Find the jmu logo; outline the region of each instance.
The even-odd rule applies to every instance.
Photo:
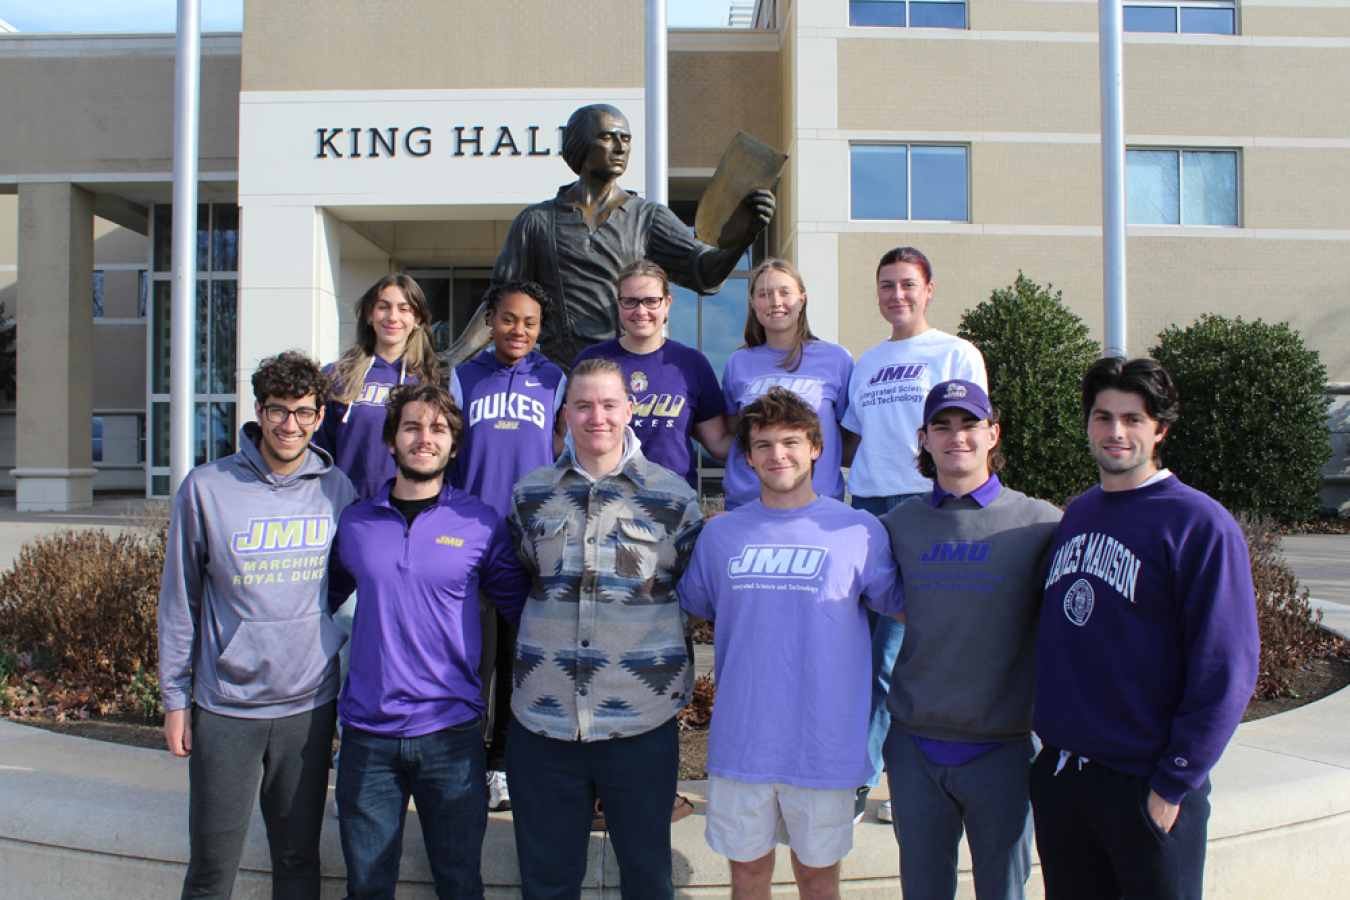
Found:
[[[910,381],[919,379],[926,370],[926,363],[915,363],[886,366],[882,367],[868,382],[869,386],[899,381]]]
[[[634,371],[630,377],[630,392],[635,394],[640,393],[646,390],[648,386],[648,380],[644,373],[640,371]]]
[[[741,402],[747,403],[767,393],[771,387],[779,386],[796,394],[809,405],[817,408],[823,400],[824,386],[822,379],[787,375],[770,375],[757,378],[750,383]]]
[[[678,418],[685,406],[686,398],[682,396],[675,396],[668,394],[652,394],[635,401],[634,416],[641,418],[651,416],[663,418]]]
[[[393,385],[374,383],[376,384],[366,384],[356,401],[357,404],[385,405]]]
[[[826,548],[807,546],[781,546],[747,545],[739,556],[728,562],[728,575],[733,578],[768,575],[786,578],[805,579],[816,577],[821,571],[826,554]]]
[[[1067,590],[1063,603],[1063,607],[1066,617],[1076,625],[1081,626],[1085,625],[1093,610],[1095,599],[1094,591],[1090,583],[1084,579],[1079,579]]]
[[[436,538],[435,543],[439,545],[443,545],[455,547],[464,547],[464,539],[462,538],[443,535]]]
[[[992,541],[940,541],[934,543],[927,552],[920,556],[920,561],[926,563],[943,563],[950,562],[973,563],[987,563],[993,547]]]
[[[290,517],[249,520],[248,530],[235,533],[232,537],[231,549],[240,554],[263,553],[304,549],[326,549],[329,545],[331,518],[326,516]]]

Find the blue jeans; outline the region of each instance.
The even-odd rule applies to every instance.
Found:
[[[482,898],[481,857],[487,817],[487,790],[481,717],[426,735],[405,739],[377,735],[349,725],[343,731],[342,765],[338,772],[337,793],[342,847],[347,867],[348,898],[395,898],[408,798],[414,796],[438,899]]]
[[[867,749],[873,772],[866,785],[874,789],[878,784],[884,767],[883,748],[890,726],[890,717],[886,705],[891,676],[903,639],[905,626],[894,619],[868,610],[867,614],[872,643],[872,685]],[[909,498],[929,496],[928,492],[877,497],[851,497],[852,507],[880,517]]]
[[[674,897],[670,832],[678,769],[678,726],[674,718],[652,730],[635,736],[583,742],[558,740],[535,734],[513,720],[507,736],[506,770],[510,788],[523,900],[574,900],[579,897],[587,865],[590,827],[596,796],[600,798],[621,877],[620,892],[623,900],[670,900]]]
[[[957,890],[958,849],[962,831],[966,832],[972,856],[975,891],[980,900],[1022,900],[1031,864],[1032,826],[1028,779],[1035,748],[1032,737],[1011,741],[960,766],[933,765],[910,736],[893,728],[885,745],[887,775],[893,796],[904,796],[903,804],[893,804],[893,827],[900,849],[902,891],[905,897],[954,898]]]

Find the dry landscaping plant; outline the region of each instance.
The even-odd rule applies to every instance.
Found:
[[[1262,517],[1240,516],[1239,520],[1248,541],[1261,641],[1258,681],[1253,695],[1257,699],[1264,700],[1293,694],[1290,686],[1296,672],[1310,665],[1313,660],[1331,658],[1350,659],[1350,649],[1346,641],[1320,628],[1321,610],[1312,610],[1307,589],[1300,591],[1297,578],[1283,555],[1279,527],[1273,519]]]
[[[157,710],[157,606],[168,519],[149,512],[138,528],[114,537],[101,530],[59,532],[24,546],[13,568],[0,579],[0,638],[8,663],[0,666],[0,706],[11,716],[52,715],[58,718],[124,710],[140,711],[152,718]]]
[[[714,681],[708,675],[699,675],[696,679],[689,704],[677,713],[677,719],[681,730],[707,728],[711,720],[716,690]]]

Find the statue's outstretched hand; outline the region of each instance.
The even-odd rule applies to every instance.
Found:
[[[750,213],[750,220],[747,237],[752,237],[764,229],[772,220],[776,211],[776,199],[772,191],[765,189],[759,189],[749,194],[744,198],[743,203]]]

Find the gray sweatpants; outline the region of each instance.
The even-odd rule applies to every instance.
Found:
[[[230,898],[247,834],[255,797],[259,797],[273,865],[273,900],[318,900],[320,893],[319,847],[336,715],[336,700],[309,712],[277,719],[242,719],[215,714],[194,706],[192,710],[192,751],[189,760],[190,794],[190,857],[181,897],[186,898]]]

